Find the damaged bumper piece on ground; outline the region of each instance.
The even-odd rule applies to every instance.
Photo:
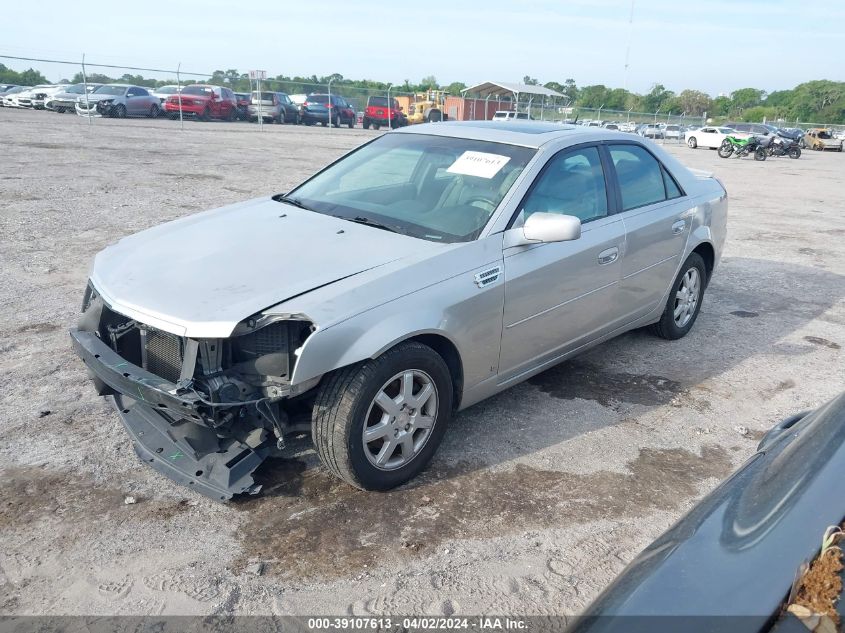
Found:
[[[284,383],[290,374],[293,346],[308,328],[303,321],[281,322],[230,339],[192,340],[157,330],[112,311],[95,294],[86,307],[78,328],[70,330],[74,349],[86,365],[100,395],[110,396],[140,459],[164,475],[216,500],[227,500],[238,494],[256,494],[261,490],[251,477],[256,468],[284,445],[284,434],[297,432],[280,402],[297,391]],[[275,375],[258,375],[256,370],[270,369]]]

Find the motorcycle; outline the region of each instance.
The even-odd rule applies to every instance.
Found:
[[[801,150],[797,140],[790,138],[786,138],[778,135],[774,137],[768,147],[768,156],[782,156],[786,155],[793,159],[798,159],[801,155]]]
[[[754,160],[765,161],[768,153],[767,147],[768,143],[755,136],[743,139],[737,138],[733,136],[727,136],[721,145],[718,150],[718,155],[723,158],[727,158],[733,155],[739,158],[753,153]]]

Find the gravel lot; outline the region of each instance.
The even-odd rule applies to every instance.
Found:
[[[642,332],[631,332],[458,415],[429,471],[403,489],[383,494],[359,492],[324,473],[305,440],[293,446],[290,460],[267,465],[262,472],[266,492],[260,497],[220,505],[176,485],[138,462],[117,416],[93,391],[65,333],[76,320],[90,260],[96,252],[124,235],[203,209],[284,190],[377,132],[273,126],[186,122],[184,134],[168,120],[97,120],[92,127],[76,116],[0,109],[2,211],[0,221],[0,470],[0,614],[479,614],[576,614],[645,546],[752,453],[762,433],[781,417],[819,404],[839,391],[845,370],[845,155],[805,152],[801,159],[721,160],[714,151],[671,147],[688,165],[714,171],[727,186],[731,200],[728,244],[692,334],[679,342],[664,342]]]

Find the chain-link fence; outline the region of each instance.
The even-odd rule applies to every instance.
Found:
[[[181,70],[181,62],[171,69],[116,65],[86,61],[84,54],[76,61],[0,55],[0,59],[39,64],[55,65],[67,69],[67,76],[84,85],[80,93],[83,97],[90,94],[91,84],[102,83],[107,79],[152,89],[168,84],[176,86],[178,95],[184,86],[193,83],[205,83],[229,88],[236,92],[251,92],[255,90],[282,92],[294,97],[317,93],[342,96],[354,110],[360,123],[369,98],[375,96],[394,99],[405,114],[411,114],[421,101],[431,102],[434,98],[436,106],[442,110],[443,118],[454,120],[489,120],[500,110],[525,113],[535,120],[613,127],[625,131],[639,131],[667,142],[675,140],[683,143],[684,129],[692,125],[721,124],[727,121],[727,117],[710,118],[706,115],[691,115],[669,111],[645,112],[583,107],[566,99],[520,93],[513,98],[506,96],[475,98],[471,95],[454,95],[417,93],[387,84],[370,87],[353,86],[343,80],[305,81],[282,78],[247,79],[248,75],[229,71],[201,72]],[[838,134],[845,126],[811,122],[778,120],[767,122],[780,127],[815,128],[831,128]],[[180,107],[177,117],[183,130],[185,118]],[[95,116],[87,116],[89,123],[93,125]],[[93,109],[85,107],[89,114],[94,114]]]
[[[92,125],[98,114],[87,99],[97,85],[112,82],[136,85],[154,92],[158,88],[175,86],[174,97],[183,94],[182,89],[188,85],[198,83],[221,86],[238,93],[249,93],[256,91],[283,92],[295,98],[316,93],[342,96],[355,111],[359,121],[370,97],[377,96],[396,100],[404,111],[426,95],[409,91],[388,84],[386,88],[378,87],[369,88],[350,85],[342,82],[299,81],[268,77],[261,79],[248,79],[246,74],[229,75],[218,72],[207,72],[183,71],[178,63],[174,69],[108,64],[86,60],[84,55],[77,61],[0,55],[0,58],[22,62],[57,65],[68,70],[61,75],[68,81],[68,85],[81,85],[77,89],[84,106],[66,110],[84,114]],[[178,108],[178,118],[183,130],[186,117],[182,108]]]

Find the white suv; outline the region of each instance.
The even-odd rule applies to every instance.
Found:
[[[512,111],[496,111],[492,118],[493,121],[502,121],[525,120],[530,120],[531,118],[528,113]]]

